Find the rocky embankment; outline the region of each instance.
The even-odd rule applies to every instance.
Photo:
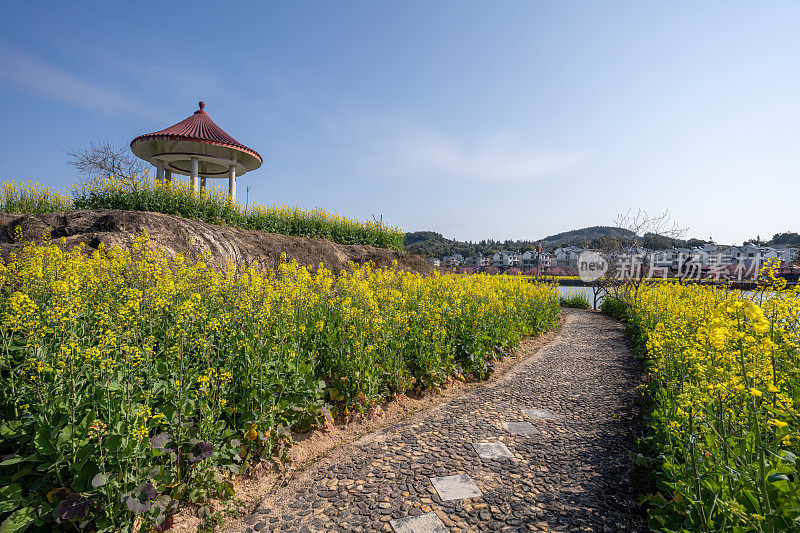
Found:
[[[117,210],[74,210],[65,212],[37,215],[0,213],[0,252],[6,261],[11,252],[25,242],[41,240],[48,230],[54,242],[65,237],[67,248],[84,242],[88,251],[95,250],[102,242],[107,249],[117,245],[127,249],[142,232],[149,233],[151,246],[163,249],[170,256],[180,253],[188,257],[200,257],[207,252],[212,263],[222,266],[230,260],[239,266],[257,261],[263,266],[272,268],[280,262],[281,253],[301,264],[315,266],[322,262],[329,269],[337,272],[347,267],[349,262],[363,263],[371,261],[378,267],[388,267],[396,260],[399,268],[415,272],[428,273],[433,269],[423,258],[402,252],[362,245],[341,245],[322,239],[296,237],[211,224],[158,213]]]

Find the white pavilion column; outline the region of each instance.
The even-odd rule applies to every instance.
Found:
[[[229,170],[229,199],[231,202],[235,202],[236,196],[236,166],[231,166]]]
[[[170,184],[172,180],[172,175],[171,170],[165,170],[164,174],[164,178],[166,182],[166,183]]]
[[[157,168],[156,176],[156,180],[161,181],[165,180],[164,179],[164,162],[161,158],[156,161],[156,170]]]
[[[199,160],[195,157],[191,157],[191,176],[192,190],[195,192],[199,192],[199,181],[198,177],[199,171]]]

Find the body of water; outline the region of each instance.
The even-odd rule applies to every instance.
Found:
[[[588,299],[590,306],[594,305],[594,295],[595,291],[594,287],[588,286],[582,287],[560,286],[559,285],[558,290],[561,296],[568,297],[583,294]],[[749,291],[741,291],[742,296],[749,298],[755,298],[756,292],[747,290]],[[597,306],[599,306],[603,300],[603,296],[599,296],[597,303]]]
[[[558,290],[561,295],[565,297],[570,297],[582,294],[588,299],[590,306],[594,304],[594,295],[595,291],[594,287],[589,286],[583,287],[559,286]],[[597,305],[599,306],[602,301],[602,295],[598,300]]]

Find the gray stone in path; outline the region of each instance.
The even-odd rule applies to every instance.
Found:
[[[514,435],[531,435],[540,434],[540,431],[528,422],[501,422],[507,431]]]
[[[522,412],[532,419],[537,420],[554,420],[561,417],[556,415],[545,409],[527,409]]]
[[[472,446],[481,459],[494,459],[513,458],[514,456],[510,450],[503,443],[493,442],[484,442],[480,443],[473,443]]]
[[[390,524],[395,533],[448,533],[447,529],[435,513],[431,512],[417,516],[414,516],[391,520]]]
[[[429,478],[440,498],[444,501],[448,501],[465,499],[482,496],[480,489],[476,486],[468,475],[457,475],[452,476]]]

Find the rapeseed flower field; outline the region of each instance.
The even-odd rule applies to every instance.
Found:
[[[763,276],[766,282],[754,295],[716,288],[664,283],[644,286],[628,302],[627,314],[630,327],[646,356],[648,383],[642,386],[653,407],[649,419],[652,432],[643,442],[656,473],[657,492],[650,500],[650,528],[659,531],[712,531],[757,532],[800,531],[800,497],[797,456],[800,452],[800,301],[800,289],[785,289],[785,282],[774,277],[774,267],[768,267]]]
[[[72,208],[72,200],[59,192],[30,181],[19,183],[8,180],[3,182],[0,192],[0,211],[7,213],[21,213],[40,214],[61,211]]]
[[[377,220],[363,222],[317,208],[308,210],[292,206],[264,206],[250,203],[244,206],[229,201],[226,188],[216,186],[208,187],[199,194],[193,193],[188,181],[176,178],[170,183],[154,180],[148,176],[129,178],[100,178],[75,185],[70,198],[37,183],[6,181],[0,191],[0,208],[3,212],[40,214],[75,209],[114,209],[155,212],[247,229],[304,237],[324,238],[341,244],[358,244],[400,250],[404,250],[404,234],[400,229]]]
[[[508,276],[437,274],[426,276],[395,270],[356,265],[336,276],[321,266],[313,270],[287,261],[271,271],[254,264],[238,270],[232,265],[222,270],[150,249],[146,235],[140,236],[131,251],[100,248],[89,253],[80,246],[70,249],[49,241],[23,246],[7,263],[0,263],[0,410],[0,513],[8,514],[9,532],[27,529],[126,531],[138,524],[163,530],[171,524],[176,499],[202,503],[211,495],[232,496],[232,486],[223,472],[241,473],[256,460],[284,456],[293,432],[331,423],[336,416],[369,409],[388,398],[415,388],[435,388],[453,377],[485,378],[493,361],[515,347],[522,337],[551,329],[559,318],[559,298],[555,287]]]

